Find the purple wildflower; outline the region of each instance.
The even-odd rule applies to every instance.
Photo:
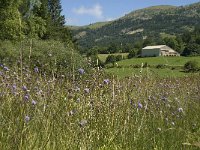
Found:
[[[37,67],[35,67],[34,70],[34,72],[38,73],[39,72],[39,68]]]
[[[29,122],[30,120],[30,118],[27,114],[25,117],[25,122]]]
[[[16,90],[17,88],[16,84],[15,83],[12,87],[13,90]]]
[[[38,103],[34,100],[33,99],[31,103],[33,104],[31,105],[36,105]]]
[[[6,71],[9,71],[9,68],[5,66],[2,68]]]
[[[24,97],[24,98],[27,102],[29,99],[29,95],[26,94]]]
[[[138,106],[138,107],[140,110],[143,106],[139,101]]]
[[[85,73],[84,69],[80,68],[79,70],[78,68],[78,72],[81,74],[84,74]]]
[[[22,86],[22,90],[25,91],[27,91],[27,87],[26,86]]]
[[[109,84],[110,80],[108,79],[104,79],[104,84]]]

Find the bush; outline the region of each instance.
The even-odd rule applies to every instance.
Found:
[[[184,69],[187,73],[188,72],[194,72],[199,70],[198,62],[193,60],[194,61],[188,61],[186,64],[185,62]]]
[[[118,56],[114,56],[116,57],[116,61],[120,61],[124,58],[123,57],[122,55],[116,55]]]
[[[114,66],[114,64],[116,61],[116,57],[113,55],[108,55],[108,57],[106,59],[106,63],[112,63]]]
[[[155,67],[158,69],[162,69],[166,68],[166,65],[162,64],[159,64]]]
[[[136,56],[136,54],[135,50],[131,50],[129,54],[128,55],[128,59],[130,59]]]

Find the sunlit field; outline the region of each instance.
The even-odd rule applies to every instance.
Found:
[[[102,71],[94,70],[90,73],[81,69],[77,70],[74,81],[70,78],[64,76],[58,77],[44,75],[38,68],[31,70],[28,68],[24,68],[22,73],[19,69],[8,68],[1,64],[0,74],[0,149],[4,150],[23,149],[95,149],[103,150],[122,149],[164,149],[168,150],[187,149],[196,150],[200,148],[200,81],[200,75],[180,78],[153,78],[141,75],[131,77],[120,80],[114,77],[106,76]]]

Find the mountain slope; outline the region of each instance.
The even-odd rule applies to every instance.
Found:
[[[118,19],[108,23],[104,22],[100,26],[92,28],[90,26],[92,25],[77,28],[76,30],[73,30],[73,34],[76,39],[78,39],[78,43],[80,44],[81,48],[90,48],[94,46],[107,46],[111,43],[121,44],[122,43],[129,43],[133,44],[136,41],[141,40],[147,37],[160,38],[160,34],[167,34],[174,35],[181,34],[187,30],[192,30],[196,26],[200,25],[200,2],[186,6],[182,6],[178,7],[165,5],[159,6],[155,6],[142,9],[134,11]]]

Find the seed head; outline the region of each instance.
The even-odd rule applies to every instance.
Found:
[[[79,122],[80,127],[83,127],[87,124],[87,120],[84,119]]]
[[[183,108],[178,108],[178,112],[181,112],[179,113],[183,112]]]
[[[90,89],[89,91],[89,88],[85,88],[84,91],[85,93],[89,93]]]

